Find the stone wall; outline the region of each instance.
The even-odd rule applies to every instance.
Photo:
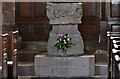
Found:
[[[2,2],[2,6],[3,20],[3,28],[2,26],[3,30],[2,28],[3,32],[5,30],[12,30],[16,27],[14,27],[15,23],[15,3],[13,2]]]

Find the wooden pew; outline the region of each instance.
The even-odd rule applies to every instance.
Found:
[[[8,37],[9,44],[8,48],[9,52],[8,53],[8,65],[9,63],[8,68],[9,68],[8,71],[8,76],[11,77],[15,78],[16,79],[17,77],[17,43],[18,31],[10,31],[9,34],[9,39]],[[12,74],[11,72],[12,69]],[[9,71],[9,69],[10,69],[10,70]]]
[[[10,78],[14,79],[18,79],[17,68],[17,43],[18,31],[8,31],[2,34],[2,78],[5,79],[10,79],[8,78],[12,79]]]
[[[115,44],[116,41],[120,41],[120,32],[112,32],[108,31],[107,33],[108,41],[107,40],[108,44],[107,47],[108,45],[108,49],[107,49],[109,53],[109,62],[108,66],[110,66],[108,68],[109,72],[108,70],[109,75],[109,79],[120,79],[120,73],[118,65],[120,60],[118,60],[117,62],[116,57],[118,53],[119,55],[120,51],[117,50],[120,50],[119,44],[117,43]],[[118,47],[118,48],[117,49],[117,47]]]
[[[7,78],[8,76],[8,67],[7,63],[8,57],[8,33],[2,33],[2,76],[3,78]]]

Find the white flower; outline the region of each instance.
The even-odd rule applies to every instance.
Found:
[[[67,38],[67,36],[64,36],[64,38]]]
[[[70,38],[67,38],[67,41],[70,41]]]
[[[58,39],[61,41],[62,41],[62,39]]]
[[[56,42],[59,43],[59,41]]]
[[[65,38],[63,41],[66,42]]]
[[[65,44],[68,42],[64,41],[64,45]]]

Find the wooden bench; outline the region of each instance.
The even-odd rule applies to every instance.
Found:
[[[2,58],[2,62],[1,60],[2,64],[2,78],[9,78],[10,77],[11,78],[12,77],[16,79],[17,77],[17,43],[18,31],[6,31],[2,33],[2,43],[1,41],[2,45],[1,57],[0,58]]]

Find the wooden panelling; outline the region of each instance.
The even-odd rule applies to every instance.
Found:
[[[86,2],[84,3],[83,4],[83,11],[82,24],[79,25],[79,29],[82,34],[84,40],[97,40],[98,36],[98,31],[99,33],[98,29],[99,31],[99,17],[97,15],[97,9],[98,11],[97,3],[92,2],[94,3],[90,2]]]
[[[51,29],[51,26],[49,24],[48,19],[46,15],[46,3],[42,2],[43,3],[35,2],[27,2],[25,3],[16,3],[16,13],[19,13],[17,14],[16,15],[16,23],[19,27],[20,32],[20,36],[21,36],[23,41],[38,41],[43,40],[41,41],[46,41],[48,40],[48,36]]]
[[[80,32],[81,32],[84,39],[85,40],[92,40],[96,39],[97,33],[96,28],[97,30],[96,25],[88,25],[90,24],[86,25],[88,24],[84,24],[79,26],[80,30]]]
[[[47,16],[45,16],[46,10],[45,4],[46,5],[43,1],[42,3],[38,2],[20,2],[22,3],[19,2],[17,3],[16,4],[16,9],[17,7],[16,12],[17,13],[16,16],[18,18],[29,18],[29,20],[33,19],[34,17],[34,19],[39,18],[43,18]]]
[[[40,18],[44,17],[42,18],[46,17],[46,3],[40,3],[36,2],[35,4],[34,2],[34,8],[35,6],[34,12],[34,16],[37,17],[42,17]]]
[[[25,41],[29,41],[27,40],[32,41],[38,41],[42,40],[43,41],[47,41],[48,40],[48,36],[51,29],[50,25],[48,24],[49,25],[45,24],[41,24],[37,25],[31,24],[33,25],[21,25],[19,26],[20,32],[20,36],[22,36],[22,40]]]
[[[20,7],[19,10],[20,14],[19,12],[18,16],[23,17],[31,17],[31,13],[30,10],[31,10],[30,3],[26,3],[22,2],[21,4],[23,4],[18,6]]]
[[[82,17],[87,16],[96,16],[96,7],[97,9],[96,4],[98,3],[90,2],[83,2],[83,14],[84,16]]]

